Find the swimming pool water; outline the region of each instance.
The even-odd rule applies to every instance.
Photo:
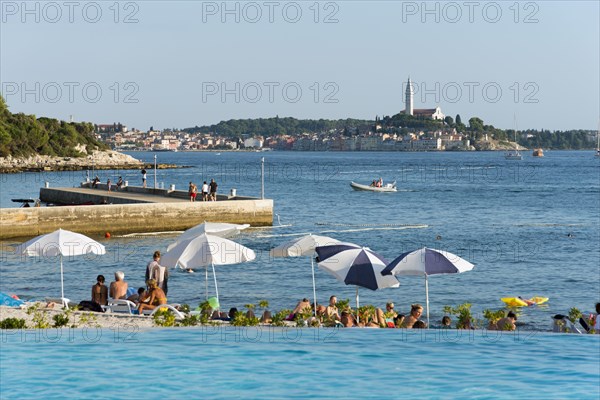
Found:
[[[35,331],[0,331],[2,344],[0,354],[0,398],[184,398],[309,398],[463,398],[598,399],[600,395],[600,336],[552,334],[527,332],[503,333],[482,331],[433,330],[319,329],[275,328],[199,327],[140,331],[87,329]]]

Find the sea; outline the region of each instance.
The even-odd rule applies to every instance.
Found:
[[[142,161],[175,164],[181,168],[148,170],[148,186],[186,188],[189,182],[217,181],[219,194],[234,191],[243,196],[264,196],[274,201],[274,226],[249,228],[233,239],[257,252],[255,262],[216,267],[220,304],[224,310],[268,300],[270,310],[292,309],[304,297],[312,299],[312,275],[310,258],[271,258],[269,249],[310,232],[368,247],[390,261],[402,253],[424,247],[451,252],[475,264],[474,270],[462,274],[429,276],[430,326],[437,327],[446,307],[469,303],[474,317],[484,326],[483,311],[503,309],[502,297],[549,297],[547,304],[518,309],[518,332],[531,340],[516,342],[513,336],[491,341],[486,338],[443,340],[413,336],[404,339],[394,330],[336,331],[336,342],[325,345],[313,338],[270,343],[268,339],[234,341],[227,333],[205,346],[194,329],[139,332],[137,344],[118,343],[126,351],[117,365],[141,369],[147,362],[151,376],[178,394],[207,386],[214,398],[250,393],[249,397],[401,397],[424,393],[428,397],[565,397],[599,398],[600,341],[577,335],[550,334],[553,314],[568,314],[573,306],[588,315],[600,298],[600,159],[591,151],[545,151],[543,159],[526,154],[522,161],[506,160],[500,152],[130,152]],[[178,233],[140,234],[131,235],[112,234],[110,238],[94,237],[108,249],[104,256],[66,258],[64,262],[65,296],[76,302],[89,298],[97,274],[104,274],[110,282],[116,270],[123,271],[131,287],[143,286],[145,268],[155,250],[165,251]],[[1,241],[0,291],[33,300],[60,294],[59,259],[26,258],[13,253],[18,240]],[[6,397],[26,397],[30,379],[19,380],[27,372],[12,375],[9,361],[37,347],[50,360],[72,346],[82,353],[67,363],[66,371],[74,372],[87,362],[113,367],[115,341],[106,338],[113,333],[105,330],[99,358],[92,345],[77,345],[63,338],[50,347],[46,343],[17,346],[23,341],[9,337],[2,353],[2,377],[17,386]],[[17,207],[12,198],[38,198],[40,186],[77,187],[88,175],[116,181],[120,175],[131,185],[141,185],[140,170],[95,171],[0,174],[0,207]],[[425,304],[425,283],[423,277],[400,277],[400,287],[374,291],[359,289],[360,303],[382,307],[391,300],[399,312],[409,313],[411,303]],[[169,301],[196,306],[205,299],[205,271],[190,273],[174,269],[169,282]],[[330,295],[355,303],[356,287],[344,285],[322,270],[315,268],[318,303],[326,303]],[[357,192],[350,187],[350,181],[368,184],[381,177],[385,183],[396,181],[397,193]],[[102,389],[99,384],[85,383],[88,395]],[[472,384],[457,383],[455,377],[466,373]],[[59,396],[66,379],[60,377],[54,393]],[[214,295],[212,270],[209,275],[209,295]],[[491,378],[496,384],[486,389],[482,384]],[[14,365],[24,369],[30,364],[22,360]],[[178,361],[169,364],[169,350]],[[183,342],[194,347],[189,355]],[[572,392],[561,391],[566,384]]]

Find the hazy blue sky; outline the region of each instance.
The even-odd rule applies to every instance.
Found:
[[[284,116],[300,118],[369,118],[397,113],[404,108],[405,79],[410,75],[416,85],[415,108],[440,106],[446,115],[460,114],[464,122],[474,115],[497,127],[512,128],[515,113],[519,128],[569,129],[574,128],[597,129],[600,112],[600,62],[599,1],[476,2],[310,1],[205,2],[195,1],[70,2],[0,1],[0,87],[11,111],[31,114],[98,123],[119,122],[139,129],[177,127],[211,124],[227,119]]]

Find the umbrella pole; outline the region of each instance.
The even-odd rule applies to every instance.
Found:
[[[358,324],[359,322],[359,290],[357,285],[356,288],[356,299],[357,315],[356,313],[357,318],[356,319]]]
[[[63,270],[63,257],[61,253],[60,258],[60,263],[61,281],[61,301],[64,308],[65,303],[64,298],[64,289]]]
[[[313,257],[311,257],[311,265],[312,273],[313,287],[314,307],[314,312],[315,318],[317,315],[317,303],[316,290],[315,277],[314,264]]]
[[[217,301],[220,305],[219,299],[217,283],[216,275],[214,265],[214,263],[211,263],[212,267],[213,274],[215,287]]]
[[[206,300],[208,300],[208,266],[206,266],[205,269],[205,290]]]
[[[429,328],[429,304],[428,285],[428,276],[429,275],[425,274],[425,279],[426,297],[426,303],[427,321],[427,327]]]

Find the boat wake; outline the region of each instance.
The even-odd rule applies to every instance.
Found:
[[[360,228],[340,230],[327,230],[318,232],[322,234],[327,233],[333,233],[356,232],[366,231],[387,230],[396,230],[417,229],[421,229],[428,228],[428,225],[416,225],[412,226],[389,227],[376,227]]]

